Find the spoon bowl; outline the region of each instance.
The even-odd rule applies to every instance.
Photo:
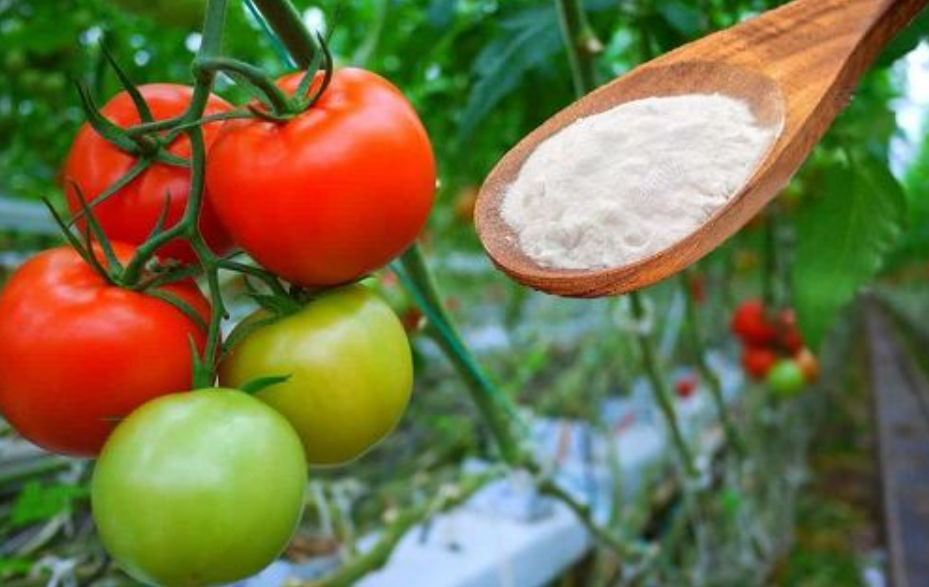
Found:
[[[475,208],[475,227],[483,246],[497,267],[518,282],[547,293],[572,297],[598,297],[626,293],[663,280],[702,258],[735,233],[783,189],[844,106],[850,101],[852,89],[881,49],[928,4],[929,0],[797,0],[763,15],[670,52],[591,92],[535,129],[502,158],[483,183]],[[500,210],[510,184],[515,180],[526,160],[542,142],[577,120],[637,99],[694,94],[721,94],[747,103],[759,124],[780,128],[775,140],[747,183],[692,234],[654,255],[628,265],[594,270],[568,270],[541,266],[522,251],[516,234],[503,219]]]

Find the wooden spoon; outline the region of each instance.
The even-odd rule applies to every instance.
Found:
[[[562,111],[527,136],[500,161],[483,184],[475,208],[475,225],[486,251],[500,269],[520,283],[553,294],[575,297],[598,297],[629,292],[662,280],[702,258],[746,224],[786,185],[841,110],[850,102],[853,88],[882,48],[928,4],[929,0],[797,0],[770,12],[672,51],[595,90]],[[633,100],[691,93],[721,93],[747,101],[759,122],[782,126],[779,136],[749,182],[693,234],[657,254],[629,265],[599,270],[564,270],[541,267],[521,251],[515,234],[500,216],[500,208],[506,189],[518,174],[526,159],[542,141],[579,119]]]

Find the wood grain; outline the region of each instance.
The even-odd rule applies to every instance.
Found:
[[[485,250],[499,268],[520,283],[552,294],[574,297],[599,297],[629,292],[665,279],[708,254],[755,216],[788,182],[851,98],[853,90],[874,59],[893,36],[929,4],[929,0],[797,0],[770,12],[672,51],[595,90],[548,120],[525,138],[500,160],[481,188],[475,211],[475,225]],[[580,118],[602,112],[623,103],[652,96],[680,95],[688,93],[721,93],[745,100],[762,123],[781,125],[782,131],[748,184],[697,231],[671,247],[641,261],[626,266],[594,271],[544,269],[522,253],[512,231],[500,217],[500,206],[507,188],[538,144]]]

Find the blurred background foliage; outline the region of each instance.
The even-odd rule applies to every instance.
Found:
[[[477,186],[496,161],[522,136],[572,100],[573,92],[555,6],[550,0],[296,0],[308,23],[329,35],[338,65],[361,65],[388,77],[413,101],[431,135],[440,167],[441,188],[424,242],[448,298],[446,302],[505,391],[544,414],[595,419],[598,401],[612,393],[624,393],[639,372],[636,353],[623,334],[624,300],[584,302],[548,298],[513,285],[494,272],[482,254],[470,220]],[[929,12],[906,31],[883,56],[813,156],[768,212],[699,265],[699,279],[709,301],[700,313],[712,345],[730,345],[723,326],[735,301],[759,293],[767,227],[775,226],[779,251],[776,285],[781,301],[793,300],[812,339],[824,338],[833,318],[861,287],[880,274],[885,283],[922,283],[929,273],[929,95],[927,74],[915,79],[903,59],[919,46],[924,72],[929,71]],[[199,41],[196,27],[203,0],[0,0],[0,198],[60,201],[58,169],[83,116],[71,80],[84,80],[101,104],[118,91],[118,80],[106,66],[99,45],[105,42],[136,83],[190,80],[189,65]],[[402,430],[350,471],[320,472],[330,498],[337,494],[355,505],[350,513],[334,505],[335,532],[343,539],[376,525],[385,508],[410,496],[409,485],[434,486],[453,473],[446,465],[486,451],[486,440],[473,418],[459,385],[432,345],[418,340],[418,392]],[[603,82],[666,50],[782,3],[775,0],[586,0],[584,4],[603,50],[596,63]],[[86,520],[86,468],[55,460],[31,469],[0,468],[0,538],[0,583],[29,569],[51,540],[25,550],[9,537],[36,538],[22,529],[80,511],[71,539],[55,552],[66,553],[92,534]],[[280,73],[289,67],[242,2],[233,2],[225,42],[225,52]],[[649,290],[659,334],[681,290],[675,280]],[[396,283],[385,277],[379,285],[415,333],[419,317]],[[0,250],[31,251],[48,244],[43,238],[0,229]],[[249,99],[231,80],[221,79],[217,92],[238,103]],[[27,481],[35,475],[68,469],[66,480],[38,485]],[[691,360],[673,344],[661,344],[665,361],[680,364]],[[915,95],[925,100],[919,108],[909,102]],[[308,527],[319,521],[309,514]]]

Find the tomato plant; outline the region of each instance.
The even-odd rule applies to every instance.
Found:
[[[202,328],[173,305],[154,296],[116,287],[106,282],[71,248],[58,248],[39,254],[17,270],[0,293],[0,412],[24,437],[46,449],[75,456],[95,456],[117,421],[150,398],[190,388],[192,363],[190,340],[202,349],[206,338]],[[181,299],[207,321],[210,305],[191,281],[160,287],[160,291]],[[115,244],[116,254],[124,261],[132,255],[132,246]]]
[[[258,397],[282,413],[301,435],[309,463],[328,465],[343,463],[357,458],[391,431],[401,418],[410,397],[413,373],[410,347],[402,324],[387,304],[364,286],[355,285],[330,291],[316,298],[300,311],[253,330],[236,345],[220,367],[220,382],[234,388],[263,377],[290,376],[287,381],[273,385],[257,393]],[[262,319],[261,313],[250,320]]]
[[[190,28],[198,26],[203,22],[206,4],[206,0],[109,0],[115,4],[119,5],[130,11],[150,16],[158,22],[169,25]]]
[[[189,196],[190,172],[187,168],[156,161],[126,185],[94,207],[95,216],[110,238],[138,245],[151,235],[168,201],[168,209],[165,226],[170,228],[182,218]],[[70,149],[63,172],[69,208],[74,214],[81,210],[78,188],[89,203],[96,200],[115,184],[138,163],[140,158],[121,149],[97,133],[90,125],[85,123],[78,133]],[[156,121],[182,115],[191,101],[192,87],[172,84],[151,84],[138,87]],[[140,115],[129,94],[125,91],[118,94],[101,109],[101,113],[121,128],[140,123]],[[202,210],[200,227],[207,244],[220,255],[230,250],[232,242],[221,227],[211,204],[208,200]],[[193,262],[197,257],[186,242],[175,240],[161,247],[158,254],[185,262]],[[166,148],[170,154],[184,158],[190,155],[190,141],[182,134]],[[204,114],[215,114],[229,110],[231,106],[217,96],[211,96]],[[218,123],[203,124],[204,141],[210,145],[219,129]]]
[[[399,91],[383,78],[362,69],[347,68],[336,71],[327,90],[313,106],[284,123],[253,120],[227,122],[212,147],[206,182],[222,222],[238,244],[266,268],[293,283],[305,286],[333,285],[350,281],[384,265],[411,245],[424,224],[432,204],[436,180],[435,164],[429,139],[414,110]],[[301,74],[282,77],[278,85],[292,94],[297,88]]]
[[[307,474],[300,439],[282,416],[242,391],[212,389],[162,397],[141,407],[120,424],[104,448],[95,469],[92,484],[92,510],[103,543],[118,564],[140,581],[177,587],[221,584],[243,579],[261,570],[278,556],[291,538],[302,513]]]

